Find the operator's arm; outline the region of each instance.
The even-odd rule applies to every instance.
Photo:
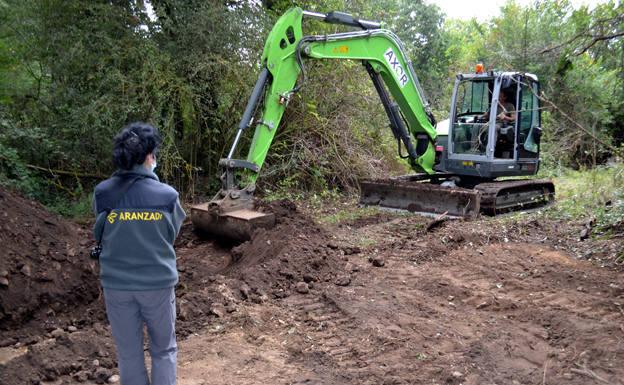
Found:
[[[503,106],[502,104],[501,106],[503,110],[497,117],[497,119],[502,121],[505,122],[515,122],[516,118],[516,112],[512,103],[511,103],[506,102]]]

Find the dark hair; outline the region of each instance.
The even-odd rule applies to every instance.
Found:
[[[149,153],[156,153],[161,142],[160,136],[156,128],[144,122],[134,122],[124,127],[114,138],[113,157],[113,161],[116,167],[127,170],[131,169],[135,164],[142,164]]]

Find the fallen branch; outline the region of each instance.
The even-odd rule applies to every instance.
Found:
[[[448,211],[445,211],[445,212],[439,215],[430,222],[428,224],[425,231],[429,232],[438,227],[444,222],[446,221]]]
[[[583,375],[594,379],[600,382],[608,384],[612,383],[602,378],[586,366],[582,366],[582,368],[581,369],[573,368],[570,369],[571,372]]]
[[[100,174],[86,173],[75,171],[70,171],[54,169],[28,164],[25,164],[26,167],[37,170],[49,172],[51,174],[67,175],[72,176],[83,178],[105,179],[109,177]]]
[[[543,101],[550,105],[551,107],[576,126],[582,131],[593,138],[597,142],[610,149],[614,154],[622,156],[621,150],[611,144],[606,142],[599,138],[591,131],[586,128],[580,124],[566,113],[561,110],[561,109],[548,99],[544,96],[540,95],[537,95],[538,98]]]
[[[25,167],[31,169],[48,172],[53,175],[56,174],[62,175],[66,175],[83,178],[105,179],[109,177],[100,174],[88,173],[74,171],[69,171],[65,170],[53,169],[35,165],[29,164],[24,164]],[[7,157],[0,154],[0,158],[10,161],[13,161]]]

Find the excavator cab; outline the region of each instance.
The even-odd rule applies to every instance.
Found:
[[[492,179],[502,176],[520,176],[537,174],[539,166],[539,147],[541,132],[541,122],[538,93],[540,83],[535,75],[517,72],[486,72],[488,73],[458,74],[455,83],[448,126],[448,135],[439,135],[437,147],[443,149],[443,156],[439,157],[438,171],[483,179]]]

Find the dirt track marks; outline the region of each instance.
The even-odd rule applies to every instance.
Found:
[[[287,302],[288,310],[292,312],[295,321],[305,330],[301,348],[301,355],[305,361],[310,361],[314,365],[321,363],[325,367],[339,373],[348,378],[354,373],[360,372],[367,364],[360,358],[370,353],[365,347],[365,341],[354,341],[349,338],[350,332],[356,329],[355,319],[338,306],[335,300],[328,296],[323,294],[319,296],[306,296],[290,298]]]

